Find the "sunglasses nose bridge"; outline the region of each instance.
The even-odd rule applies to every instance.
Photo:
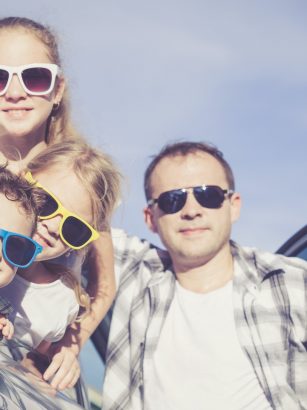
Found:
[[[61,204],[57,202],[57,206],[58,206],[56,210],[51,214],[44,217],[41,218],[43,219],[52,219],[58,217],[58,215],[61,219],[66,219],[68,212]]]
[[[185,197],[185,201],[181,211],[182,211],[184,215],[194,215],[199,213],[200,208],[202,208],[197,199],[195,195],[194,188],[192,187],[188,187],[190,188],[185,188],[183,192],[185,192],[186,196]]]
[[[47,230],[50,234],[54,234],[58,235],[61,229],[64,219],[63,215],[59,212],[49,217],[44,217],[44,218],[40,220],[40,222]]]
[[[20,77],[17,73],[13,73],[11,74],[13,75],[9,76],[8,83],[6,87],[6,91],[5,94],[6,94],[11,98],[18,98],[19,96],[23,96],[27,95],[27,94],[22,81]]]

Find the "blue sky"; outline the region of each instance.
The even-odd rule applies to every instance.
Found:
[[[123,204],[116,214],[113,225],[125,228],[129,232],[159,242],[147,230],[142,217],[144,202],[142,187],[143,173],[151,155],[167,142],[182,139],[211,141],[220,148],[234,169],[238,189],[244,198],[241,218],[234,227],[233,238],[241,243],[274,251],[293,233],[306,224],[307,126],[307,1],[259,0],[242,1],[214,0],[162,0],[149,1],[143,0],[93,0],[86,2],[71,0],[16,0],[1,6],[1,16],[16,15],[29,17],[50,25],[58,32],[63,55],[64,69],[69,81],[74,119],[80,129],[94,145],[104,149],[114,157],[126,178],[123,195]]]

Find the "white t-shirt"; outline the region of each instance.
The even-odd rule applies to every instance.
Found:
[[[154,357],[151,371],[146,374],[144,382],[145,390],[146,409],[181,410],[265,410],[272,409],[260,386],[256,375],[248,358],[241,348],[237,338],[233,313],[232,296],[232,283],[231,280],[226,286],[206,294],[199,294],[186,290],[177,283],[174,297],[163,328]]]
[[[0,294],[6,297],[11,303],[14,309],[14,329],[14,338],[21,341],[31,347],[35,348],[44,340],[52,342],[60,340],[63,336],[67,326],[73,322],[76,318],[79,310],[79,305],[76,298],[74,290],[70,288],[60,279],[48,284],[38,284],[30,282],[21,277],[17,274],[11,283],[5,287],[0,289]]]

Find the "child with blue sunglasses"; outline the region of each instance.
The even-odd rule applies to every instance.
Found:
[[[12,281],[18,268],[25,268],[30,266],[36,257],[42,250],[42,246],[32,239],[31,237],[36,227],[36,217],[42,198],[37,190],[35,190],[23,179],[13,174],[4,167],[0,167],[0,287],[5,287]],[[3,295],[0,299],[0,337],[4,336],[8,340],[12,338],[14,331],[13,323],[7,317],[14,311],[9,301]]]

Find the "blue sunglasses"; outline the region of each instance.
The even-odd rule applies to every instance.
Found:
[[[26,268],[30,266],[33,262],[38,254],[42,252],[43,247],[31,238],[27,236],[1,229],[0,228],[0,238],[2,238],[2,254],[6,261],[12,265],[18,268]]]

